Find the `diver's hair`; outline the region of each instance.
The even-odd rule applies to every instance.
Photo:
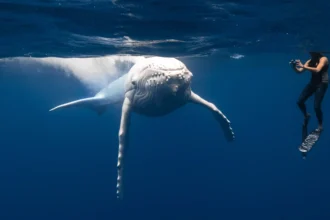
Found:
[[[312,53],[312,57],[313,55],[317,57],[321,57],[324,56],[322,52],[315,51],[311,51],[308,53]]]
[[[311,52],[311,60],[309,64],[309,66],[313,67],[317,66],[316,65],[319,61],[324,55],[320,52],[311,51],[310,54]]]

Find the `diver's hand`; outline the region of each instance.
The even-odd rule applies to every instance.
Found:
[[[296,60],[296,67],[301,68],[305,67],[304,66],[301,62],[300,60]]]

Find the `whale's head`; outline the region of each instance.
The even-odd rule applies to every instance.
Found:
[[[181,93],[190,88],[192,74],[184,64],[178,60],[173,58],[160,58],[156,57],[155,59],[150,58],[149,62],[147,62],[145,67],[140,70],[140,71],[135,73],[133,77],[131,78],[131,82],[137,90],[144,90],[152,92],[155,94],[170,95],[177,95]]]
[[[143,89],[151,91],[160,95],[170,96],[172,95],[174,96],[182,94],[189,90],[190,88],[192,76],[191,72],[188,70],[183,68],[181,69],[170,69],[172,70],[164,69],[152,69],[146,70],[150,73],[141,81]]]
[[[191,82],[193,74],[188,69],[181,61],[173,58],[160,58],[156,57],[154,58],[150,58],[138,68],[132,70],[129,77],[127,90],[131,95],[128,97],[137,105],[142,105],[153,103],[168,105],[165,101],[180,102],[185,102],[190,97],[191,89]]]

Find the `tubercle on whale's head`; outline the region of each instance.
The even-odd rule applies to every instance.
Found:
[[[152,63],[148,65],[141,65],[141,68],[132,70],[129,75],[125,90],[126,92],[126,96],[134,103],[138,103],[140,104],[146,102],[152,102],[156,100],[162,100],[166,97],[169,98],[172,96],[176,97],[175,100],[184,100],[188,99],[191,93],[191,83],[193,74],[189,70],[184,64],[173,63],[177,65],[164,65],[163,66],[161,62],[157,63]]]
[[[169,74],[166,80],[166,84],[171,90],[174,94],[181,90],[184,90],[190,87],[192,76],[191,72],[187,70],[188,71],[184,71],[177,73]]]
[[[192,75],[190,71],[184,69],[174,70],[157,70],[149,69],[143,80],[142,79],[143,82],[141,86],[147,89],[160,91],[161,89],[165,94],[167,93],[171,93],[175,95],[179,92],[183,90],[185,90],[190,87]]]
[[[165,94],[169,92],[175,93],[180,90],[189,89],[191,81],[193,75],[183,63],[171,60],[170,64],[166,63],[170,59],[164,59],[165,61],[162,59],[148,62],[138,65],[134,68],[132,68],[128,82],[126,91],[132,90],[139,91],[143,91],[145,90],[157,92],[162,90]]]

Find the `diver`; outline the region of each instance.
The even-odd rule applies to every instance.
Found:
[[[311,58],[303,65],[300,60],[291,61],[290,63],[292,67],[297,73],[301,73],[307,70],[311,72],[311,79],[300,94],[297,104],[300,109],[304,115],[304,122],[303,126],[307,126],[310,116],[306,109],[305,103],[308,98],[314,94],[315,94],[314,104],[314,108],[318,122],[318,127],[315,131],[321,132],[323,129],[323,113],[321,109],[321,105],[326,92],[328,87],[328,72],[329,62],[326,56],[319,52],[309,52]]]

